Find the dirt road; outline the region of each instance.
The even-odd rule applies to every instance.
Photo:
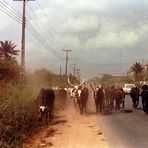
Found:
[[[48,126],[42,129],[35,135],[32,138],[26,145],[25,143],[25,147],[32,148],[42,148],[42,147],[46,148],[50,147],[55,148],[106,148],[108,147],[106,139],[100,128],[97,124],[97,118],[96,120],[97,115],[95,113],[91,113],[87,115],[81,115],[74,109],[72,100],[69,100],[65,111],[60,112],[55,118],[53,122]],[[91,102],[93,106],[93,104],[95,102]],[[91,112],[90,110],[89,108],[89,112]]]

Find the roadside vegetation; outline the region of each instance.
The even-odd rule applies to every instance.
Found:
[[[102,76],[100,77],[96,77],[90,80],[88,80],[92,83],[96,84],[100,84],[100,83],[104,85],[105,86],[109,86],[114,85],[116,87],[122,87],[125,85],[123,84],[128,84],[132,83],[136,85],[137,87],[141,87],[142,83],[139,82],[148,82],[148,69],[145,69],[144,65],[143,65],[139,62],[135,62],[129,69],[128,73],[126,74],[128,75],[120,76],[115,76],[108,74],[102,74]]]
[[[10,41],[0,41],[0,147],[10,148],[13,147],[17,147],[22,144],[22,143],[26,138],[26,133],[30,132],[35,129],[39,127],[38,118],[38,107],[36,104],[36,98],[40,89],[43,87],[46,88],[51,87],[55,87],[59,86],[62,87],[66,87],[67,85],[66,81],[65,76],[63,76],[57,75],[44,68],[40,69],[37,70],[31,73],[32,72],[26,72],[26,76],[25,81],[24,83],[20,83],[20,66],[17,60],[17,55],[18,57],[20,51],[16,50],[16,45]],[[74,80],[76,78],[71,75],[71,79]]]

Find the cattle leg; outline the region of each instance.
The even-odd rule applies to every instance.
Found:
[[[99,110],[98,109],[98,100],[96,98],[95,100],[96,112],[97,114]]]
[[[145,100],[142,96],[142,103],[143,109],[144,111],[145,104]]]
[[[83,107],[84,109],[85,115],[87,112],[87,100],[85,100],[84,103]]]
[[[84,108],[81,102],[80,105],[80,114],[83,115],[83,110]]]
[[[45,114],[46,126],[48,123],[48,109],[47,111],[46,109]]]
[[[114,99],[111,99],[110,106],[111,110],[113,110],[114,106]]]
[[[133,105],[134,109],[135,107],[136,102],[135,104],[135,98],[133,96],[132,98]]]
[[[102,113],[102,105],[100,103],[100,113]]]
[[[48,112],[49,121],[50,123],[53,119],[54,113],[54,104],[52,104],[49,109]]]
[[[125,106],[125,101],[123,99],[122,105],[123,103],[123,110]]]
[[[79,106],[80,110],[80,114],[82,115],[83,113],[83,109],[81,105]]]
[[[115,106],[116,111],[119,110],[120,110],[120,102],[117,98],[116,100],[116,108]]]
[[[139,103],[139,98],[137,98],[135,103],[135,107],[136,109]]]
[[[102,112],[102,106],[101,102],[98,103],[99,111],[101,114]]]
[[[73,99],[73,103],[76,110],[77,112],[78,108],[78,104],[74,98]]]
[[[80,114],[84,114],[83,113],[82,103],[80,99],[77,100],[77,101],[79,108]]]

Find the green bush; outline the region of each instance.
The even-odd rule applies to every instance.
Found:
[[[9,98],[8,98],[0,104],[0,134],[0,145],[3,147],[8,147],[6,146],[12,147],[19,144],[20,143],[25,139],[25,133],[34,129],[34,128],[38,127],[37,117],[38,115],[38,109],[34,100],[35,100],[35,95],[37,94],[33,94],[33,90],[29,87],[23,87],[25,88],[19,87],[12,87],[9,93]]]

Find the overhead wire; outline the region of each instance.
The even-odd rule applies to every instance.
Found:
[[[17,17],[19,14],[19,17],[22,17],[22,14],[14,8],[13,7],[9,5],[9,3],[4,0],[2,0],[4,1],[0,3],[5,3],[4,6],[9,7],[16,15]]]
[[[0,9],[1,11],[20,24],[22,24],[22,21],[21,18],[18,17],[14,15],[13,11],[11,11],[11,9],[7,8],[4,5],[1,5],[1,1],[0,1]],[[29,28],[29,31],[34,32],[34,31],[32,31],[32,28]],[[28,26],[27,29],[28,29]],[[39,37],[39,34],[38,34]],[[41,43],[41,40],[40,43]],[[38,39],[39,39],[39,38]],[[39,41],[39,40],[38,40]]]
[[[49,36],[46,38],[50,40],[48,41],[52,43],[52,48],[54,46],[55,49],[58,49],[56,48],[61,49],[61,47],[55,38],[53,39],[52,40],[51,35],[53,35],[53,31],[51,34],[49,27],[48,28],[49,25],[49,23],[46,27],[46,31],[45,28],[40,26],[40,28],[39,26],[40,30],[44,30],[41,32],[43,32],[47,35],[45,36]],[[30,8],[29,9],[36,18],[39,18],[37,20],[39,21],[37,21],[39,25],[43,23],[41,22],[39,17],[32,8],[28,5],[27,4],[28,7],[26,8]],[[61,60],[62,59],[58,52],[56,52],[56,56],[57,54]],[[31,19],[29,20],[34,20],[36,19],[32,19],[30,15],[26,15]],[[39,9],[42,9],[40,6]],[[43,15],[46,16],[43,18],[47,19],[45,17],[47,16]]]
[[[10,8],[7,8],[6,10],[7,5],[5,5],[5,2],[4,4],[1,0],[0,3],[0,10],[4,13],[6,14],[14,20],[18,22],[18,23],[22,23],[22,20],[14,13],[13,12]]]
[[[46,21],[50,27],[52,31],[52,32],[54,35],[56,41],[61,44],[65,47],[66,47],[65,43],[60,41],[62,40],[60,38],[59,40],[59,35],[51,24],[47,16],[44,12],[45,11],[41,11],[43,16],[46,20]],[[43,9],[39,2],[37,1],[36,1],[38,6],[40,10],[44,10]]]
[[[48,26],[46,26],[47,29],[45,30],[45,28],[40,26],[43,23],[40,21],[40,18],[38,18],[38,16],[35,13],[32,8],[28,5],[29,10],[29,8],[33,15],[38,18],[38,23],[39,25],[38,26],[41,30],[43,30],[43,31],[46,34],[46,36],[49,36],[47,37],[52,44],[54,44],[55,48],[59,48],[60,47],[59,44],[56,44],[56,42],[55,42],[56,41],[51,38],[51,33],[49,32],[49,30],[48,30]],[[29,18],[30,18],[30,20],[36,20],[31,18],[28,14]],[[40,26],[40,27],[39,26]],[[49,35],[50,34],[50,35]],[[57,47],[56,47],[57,46]],[[59,47],[58,46],[59,46]]]
[[[1,0],[0,3],[0,10],[7,15],[13,19],[17,22],[21,24],[22,24],[21,12],[20,14],[16,9],[12,7],[4,0],[3,3]],[[51,45],[47,44],[47,43],[43,36],[41,36],[41,34],[31,25],[27,19],[26,20],[26,27],[27,29],[39,43],[47,49],[47,48],[52,47]]]
[[[32,8],[28,5],[27,5],[29,9],[36,18],[39,18],[37,19],[39,23],[38,27],[39,27],[39,30],[43,30],[41,32],[43,33],[44,31],[44,37],[45,35],[47,40],[48,38],[48,40],[51,44],[50,45],[52,44],[52,48],[56,49],[53,51],[57,54],[55,55],[59,57],[58,58],[62,59],[61,55],[59,54],[60,53],[55,50],[61,48],[61,45],[60,47],[58,42],[57,44],[52,38],[51,40],[51,34],[47,28],[45,31],[45,28],[40,26],[40,28],[39,25],[43,23],[41,22],[40,19],[36,14]],[[32,19],[30,15],[26,15],[31,19],[29,20],[34,20],[36,19]],[[35,27],[33,23],[32,25]],[[48,28],[48,26],[45,27]]]
[[[38,25],[38,30],[40,30],[40,32],[42,32],[42,35],[46,37],[47,40],[52,44],[52,48],[55,48],[56,49],[57,47],[53,40],[50,38],[50,36],[49,36],[50,33],[44,27],[41,27],[41,25],[40,24],[42,24],[42,22],[40,21],[40,18],[38,18],[38,22],[40,22],[38,23],[39,25]],[[36,17],[38,17],[33,10],[29,5],[27,5],[30,10],[33,13],[33,15],[35,15]],[[27,16],[30,20],[35,20],[28,13]],[[32,26],[37,27],[34,24],[28,21]],[[39,24],[39,23],[41,23]]]
[[[45,44],[42,40],[42,38],[36,29],[33,28],[35,27],[31,24],[30,23],[28,20],[29,19],[26,19],[26,23],[27,23],[26,27],[28,31],[32,34],[35,39],[37,39],[45,48]],[[32,19],[32,17],[30,15],[26,14],[28,18],[30,18],[31,21]],[[19,3],[18,2],[19,6],[21,6],[21,7],[23,6]],[[47,49],[47,46],[46,47]]]
[[[53,43],[51,46],[51,40],[49,45],[49,41],[48,43],[47,40],[49,37],[45,32],[45,30],[37,26],[39,28],[37,29],[36,30],[36,26],[29,21],[28,18],[31,20],[33,20],[31,16],[28,14],[26,14],[27,18],[26,19],[26,28],[35,40],[43,46],[46,50],[49,49],[53,54],[53,51],[55,56],[55,53],[57,57],[61,59],[61,55],[55,51],[54,51],[49,48],[53,48]],[[18,10],[11,6],[4,0],[3,3],[1,0],[0,3],[0,10],[8,16],[15,21],[20,24],[22,24],[22,15]],[[73,68],[70,62],[69,65],[69,66],[73,72]],[[22,5],[20,3],[16,3],[20,5],[22,9]],[[63,60],[63,57],[62,58]]]

